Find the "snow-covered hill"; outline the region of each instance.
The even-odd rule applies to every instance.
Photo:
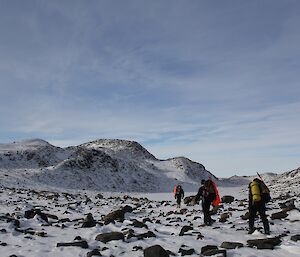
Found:
[[[138,143],[133,141],[113,139],[102,139],[75,146],[65,148],[61,148],[54,146],[43,140],[37,139],[7,144],[0,144],[0,169],[1,183],[7,185],[12,185],[17,184],[31,187],[33,181],[38,185],[46,185],[54,187],[73,189],[86,189],[103,191],[136,192],[170,192],[174,186],[179,183],[183,185],[185,189],[195,191],[199,186],[201,179],[206,179],[210,177],[217,180],[215,176],[205,169],[203,165],[192,161],[184,157],[180,157],[164,160],[159,160]]]

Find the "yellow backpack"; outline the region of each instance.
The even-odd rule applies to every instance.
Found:
[[[253,202],[257,202],[261,201],[261,194],[260,190],[259,183],[255,181],[252,181],[250,184],[250,191],[252,195],[252,198]]]

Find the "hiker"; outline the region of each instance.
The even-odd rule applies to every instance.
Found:
[[[184,197],[184,192],[181,186],[182,185],[177,185],[176,187],[175,185],[174,192],[174,197],[176,200],[177,204],[177,208],[180,208],[181,206],[181,201]]]
[[[210,206],[212,203],[215,207],[219,204],[220,200],[216,186],[214,182],[210,179],[206,180],[201,180],[201,185],[195,198],[196,202],[197,201],[201,198],[202,198],[202,208],[204,216],[204,224],[207,225],[212,225],[212,224],[215,220],[212,219],[210,213],[209,208],[210,210]]]
[[[263,181],[257,178],[255,178],[249,185],[249,229],[248,234],[252,234],[255,230],[254,223],[257,211],[259,213],[260,217],[262,220],[264,228],[264,233],[269,235],[270,233],[269,223],[265,213],[266,211],[266,204],[270,199],[270,194],[269,190]]]

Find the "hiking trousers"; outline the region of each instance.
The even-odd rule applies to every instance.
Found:
[[[210,224],[212,221],[209,209],[210,209],[210,205],[211,205],[215,197],[213,194],[212,194],[208,195],[209,196],[203,198],[202,203],[202,208],[204,216],[204,223],[206,224]]]
[[[254,227],[254,223],[257,211],[259,213],[260,217],[262,220],[264,228],[265,233],[270,233],[269,223],[265,213],[266,211],[265,204],[260,202],[254,204],[249,207],[249,229],[253,229]]]

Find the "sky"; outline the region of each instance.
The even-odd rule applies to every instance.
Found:
[[[230,0],[226,1],[132,0],[91,0],[87,1],[67,0],[35,0],[0,0],[0,142],[5,143],[32,138],[41,138],[57,146],[68,146],[103,138],[116,138],[138,141],[158,158],[163,159],[179,156],[184,156],[201,163],[216,176],[249,175],[258,172],[283,172],[300,167],[300,29],[300,0]]]

